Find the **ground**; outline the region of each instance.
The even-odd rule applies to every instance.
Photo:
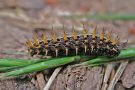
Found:
[[[47,37],[51,39],[51,35],[50,31],[53,24],[55,31],[59,36],[62,36],[62,28],[63,24],[65,25],[65,29],[69,36],[70,34],[71,36],[71,29],[74,24],[76,30],[78,34],[81,34],[82,28],[81,22],[84,22],[89,30],[90,33],[95,25],[99,26],[98,27],[98,31],[100,32],[102,31],[102,27],[105,27],[106,31],[107,32],[111,30],[112,29],[114,34],[112,35],[116,36],[116,35],[120,36],[121,40],[122,43],[127,41],[127,38],[129,43],[128,48],[131,44],[133,47],[135,41],[134,36],[135,30],[132,34],[130,30],[135,28],[135,21],[131,20],[127,21],[119,20],[115,21],[109,20],[103,20],[89,19],[81,18],[75,19],[71,18],[67,18],[61,17],[65,15],[80,14],[85,13],[83,14],[94,13],[129,13],[131,14],[135,12],[134,7],[135,9],[135,4],[134,0],[78,0],[71,0],[73,1],[65,0],[29,0],[0,0],[0,58],[5,58],[9,57],[16,58],[21,58],[26,59],[30,58],[29,55],[22,55],[6,54],[2,54],[2,52],[12,52],[21,51],[26,52],[27,50],[25,45],[25,41],[30,38],[31,39],[32,39],[33,33],[37,33],[40,37],[42,32],[46,33]],[[51,90],[62,90],[66,89],[71,90],[100,90],[102,86],[103,77],[105,72],[105,67],[100,66],[91,68],[85,67],[81,67],[73,68],[69,65],[61,71],[51,87]],[[22,76],[18,78],[16,78],[5,80],[0,80],[0,90],[40,90],[40,85],[39,85],[37,80],[32,78],[31,74],[30,77]],[[115,87],[115,90],[123,90],[130,89],[134,90],[135,80],[135,64],[134,62],[130,63],[130,61],[123,74],[117,83]],[[45,81],[49,78],[45,77]],[[116,68],[114,72],[118,69]]]

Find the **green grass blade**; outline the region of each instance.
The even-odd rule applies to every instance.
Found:
[[[80,57],[78,56],[74,56],[76,57],[69,57],[61,58],[57,58],[50,60],[41,62],[27,66],[16,70],[5,73],[0,76],[0,78],[8,77],[12,76],[10,77],[24,74],[27,74],[33,72],[41,71],[47,69],[56,67],[70,63],[75,61],[76,60],[80,60]]]
[[[108,13],[97,14],[99,13],[95,14],[90,14],[82,15],[84,14],[79,15],[75,15],[63,16],[65,18],[70,18],[74,19],[81,18],[94,19],[108,20],[135,20],[135,14],[122,14]]]
[[[5,59],[0,59],[0,66],[7,66],[5,67],[16,66],[26,65],[29,64],[27,65],[31,64],[43,61],[42,59],[38,60],[31,60],[17,59],[7,58]],[[45,59],[48,60],[50,59]]]
[[[6,72],[11,70],[14,69],[18,68],[20,66],[13,66],[11,67],[2,67],[0,68],[0,72]]]
[[[18,65],[14,66],[2,67],[0,67],[0,72],[5,72],[10,71],[14,69],[17,69],[23,67],[28,66],[32,64],[39,63],[40,62],[50,60],[48,59],[44,60],[40,59],[42,60],[33,60],[32,62],[24,63],[26,64],[21,64],[17,66]]]
[[[15,59],[0,59],[0,66],[17,66],[25,64],[29,63],[28,62],[27,60],[26,62],[22,60],[22,61]]]
[[[9,58],[5,59],[0,59],[1,60],[0,63],[1,68],[0,66],[0,72],[5,72],[10,71],[14,69],[21,68],[19,67],[24,67],[32,64],[44,61],[43,59],[39,60],[41,59],[37,60],[30,60],[18,59]],[[91,58],[93,57],[85,56],[79,56],[81,57],[81,61],[85,61],[90,59]],[[51,59],[45,59],[45,61],[46,61]]]

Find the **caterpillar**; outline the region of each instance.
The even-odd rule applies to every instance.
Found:
[[[43,32],[42,36],[42,40],[39,40],[36,34],[34,37],[34,41],[28,40],[27,39],[26,44],[28,48],[28,52],[29,52],[31,56],[37,55],[41,55],[55,57],[69,56],[76,55],[84,55],[97,56],[101,56],[114,57],[119,55],[120,53],[120,51],[119,46],[120,46],[118,37],[112,39],[112,32],[109,32],[106,36],[104,29],[99,36],[98,34],[97,36],[97,26],[96,26],[91,34],[89,34],[87,29],[84,26],[83,29],[83,34],[78,36],[73,27],[73,35],[71,36],[67,36],[66,32],[63,29],[63,37],[59,38],[57,37],[56,33],[52,32],[53,39],[49,40],[47,39],[45,34]]]

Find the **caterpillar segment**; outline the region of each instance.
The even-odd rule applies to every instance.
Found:
[[[56,34],[53,31],[52,34],[53,39],[49,40],[48,41],[45,34],[42,34],[42,40],[38,40],[37,35],[34,36],[34,40],[33,41],[27,40],[26,43],[28,50],[31,55],[32,56],[36,55],[40,55],[56,57],[70,56],[77,55],[82,55],[97,56],[101,56],[101,55],[109,57],[114,57],[119,55],[120,54],[119,43],[119,38],[117,37],[112,39],[112,32],[109,32],[109,34],[105,35],[106,34],[104,30],[103,30],[99,36],[97,33],[97,25],[94,29],[92,33],[93,34],[88,34],[88,30],[83,26],[83,34],[81,35],[77,35],[73,26],[73,35],[68,37],[65,31],[63,26],[63,36],[62,38],[58,38]]]

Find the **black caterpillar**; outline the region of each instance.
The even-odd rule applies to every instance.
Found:
[[[97,32],[96,27],[95,27],[92,34],[88,34],[88,32],[86,28],[83,28],[83,35],[78,36],[73,28],[73,36],[70,36],[68,37],[64,30],[63,38],[57,38],[57,35],[53,32],[52,31],[53,39],[49,40],[48,41],[44,33],[42,36],[43,36],[43,40],[39,41],[36,35],[34,37],[34,42],[33,42],[29,40],[26,41],[26,44],[28,48],[28,50],[31,56],[36,55],[42,55],[56,57],[66,56],[79,55],[84,55],[101,56],[114,57],[119,55],[120,54],[119,43],[119,39],[117,38],[113,38],[111,41],[111,31],[106,37],[104,30],[98,37]]]

